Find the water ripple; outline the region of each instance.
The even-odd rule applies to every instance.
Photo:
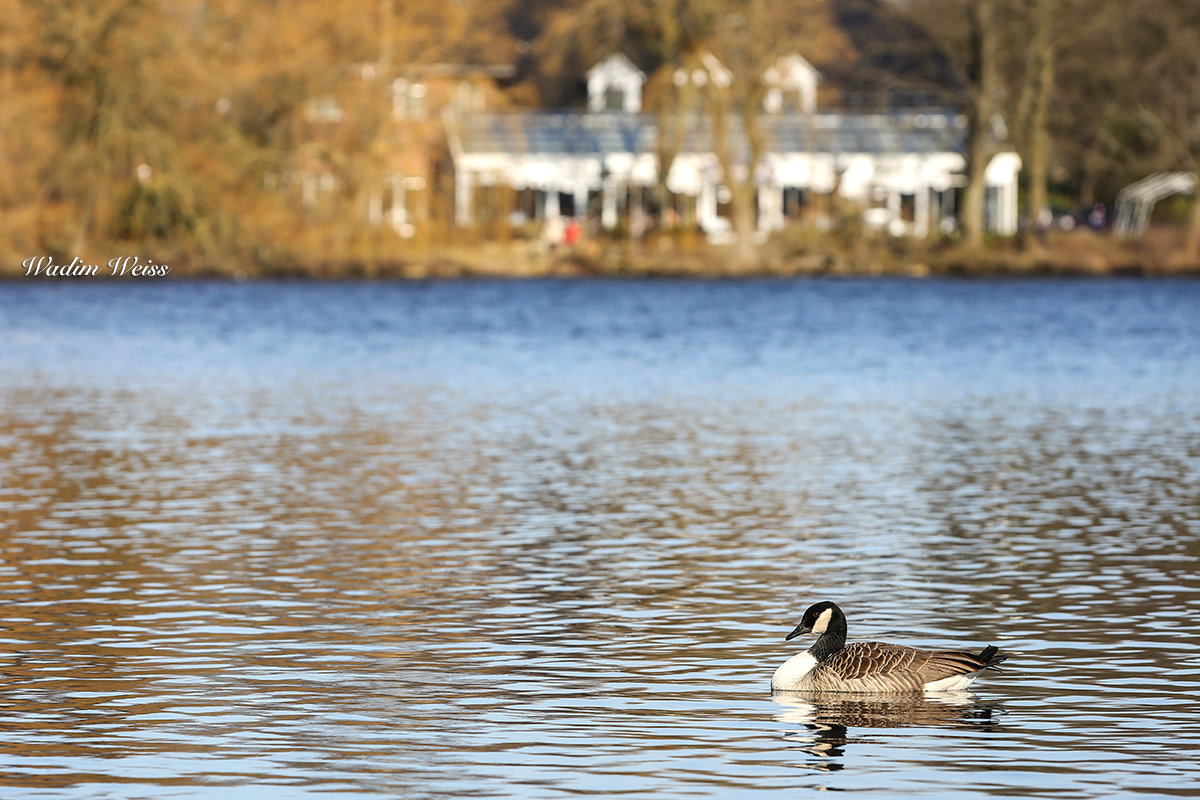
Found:
[[[1200,327],[1196,284],[596,284],[184,287],[100,297],[83,287],[52,294],[4,286],[0,333],[19,345],[0,355],[0,710],[1,789],[30,797],[227,796],[232,787],[270,796],[746,796],[823,789],[905,796],[1109,797],[1189,794],[1200,773],[1188,754],[1198,749],[1200,550]],[[794,648],[781,640],[809,601],[836,598],[850,616],[851,636],[928,646],[997,644],[1013,654],[1005,672],[979,681],[974,694],[936,698],[770,697],[769,674]],[[82,330],[106,331],[114,360],[99,361],[79,343]]]

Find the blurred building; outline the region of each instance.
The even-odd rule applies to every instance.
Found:
[[[446,116],[467,117],[508,108],[505,86],[516,73],[512,65],[444,64],[410,64],[389,70],[374,64],[357,65],[349,79],[338,82],[338,92],[315,98],[308,107],[309,137],[314,145],[287,182],[299,185],[303,205],[318,213],[329,198],[346,198],[345,182],[359,184],[365,212],[372,225],[391,227],[398,236],[409,239],[439,219],[452,219],[454,183],[446,136]]]
[[[612,55],[589,71],[587,112],[454,113],[447,122],[455,179],[455,221],[460,227],[476,224],[498,213],[489,199],[501,187],[516,193],[520,215],[541,220],[562,216],[593,217],[603,229],[625,228],[636,234],[655,221],[695,226],[717,240],[729,233],[728,204],[730,193],[720,169],[713,118],[699,103],[679,102],[671,112],[643,113],[641,92],[646,76],[623,55]],[[956,195],[965,182],[965,118],[944,110],[862,113],[827,112],[816,109],[818,72],[797,53],[782,57],[763,78],[766,88],[760,120],[764,154],[755,166],[757,228],[764,233],[801,221],[825,229],[848,207],[862,214],[865,224],[901,235],[923,236],[956,226]],[[995,155],[987,169],[988,194],[986,224],[993,233],[1016,233],[1019,156],[1009,150]],[[671,76],[677,91],[699,99],[706,87],[728,88],[734,77],[714,56],[703,51]],[[750,147],[739,115],[729,114],[726,124],[732,163],[749,170]],[[669,164],[664,182],[669,194],[663,207],[659,164]]]
[[[818,109],[819,72],[799,54],[784,55],[764,75],[757,123],[761,136],[760,156],[754,165],[742,114],[713,112],[715,92],[736,96],[733,73],[708,51],[697,51],[659,79],[667,94],[648,112],[643,101],[647,76],[623,54],[610,55],[587,72],[587,109],[575,111],[512,110],[504,92],[516,73],[510,65],[427,64],[388,69],[363,64],[341,95],[315,98],[308,115],[318,147],[291,177],[308,209],[319,211],[324,195],[345,198],[347,181],[359,187],[353,195],[373,226],[387,226],[404,239],[439,226],[444,237],[456,226],[494,235],[523,225],[572,218],[600,229],[639,235],[654,227],[697,229],[717,241],[729,236],[731,190],[721,168],[720,147],[739,182],[753,169],[757,230],[765,234],[797,223],[827,230],[849,215],[859,215],[866,226],[899,235],[923,236],[955,228],[959,192],[965,183],[965,118],[947,110],[829,111]],[[1003,150],[988,164],[986,226],[1004,236],[1016,232],[1019,157]]]
[[[443,177],[450,173],[446,135],[445,119],[447,114],[465,117],[491,112],[508,106],[502,87],[515,75],[515,68],[509,65],[432,64],[407,66],[392,82],[392,106],[396,129],[396,148],[387,192],[380,200],[380,212],[402,236],[412,236],[418,226],[428,225],[434,214],[435,197],[445,197],[453,190],[453,183]]]

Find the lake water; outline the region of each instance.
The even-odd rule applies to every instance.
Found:
[[[0,284],[0,796],[25,798],[796,797],[821,789],[906,798],[1197,796],[1200,767],[1200,281],[495,282],[394,284],[204,284],[112,282]],[[833,598],[850,617],[850,637],[925,646],[1002,647],[1012,659],[965,694],[937,698],[771,697],[770,673],[804,643],[784,641],[807,604]]]

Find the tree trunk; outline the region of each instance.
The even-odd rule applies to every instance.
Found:
[[[986,168],[994,152],[991,128],[997,109],[998,66],[997,59],[995,0],[976,0],[968,4],[968,16],[970,43],[968,72],[970,99],[967,116],[967,185],[964,191],[962,211],[962,223],[965,240],[969,245],[976,246],[982,243],[985,228]]]
[[[732,226],[735,239],[734,250],[732,259],[733,265],[739,272],[758,266],[758,253],[755,241],[756,227],[755,202],[755,189],[752,176],[742,180],[735,180],[730,188],[732,195]]]
[[[694,99],[689,81],[680,86],[675,86],[673,91],[668,89],[669,100],[662,103],[658,112],[658,131],[656,144],[657,178],[655,189],[655,199],[659,207],[659,225],[665,228],[667,220],[667,210],[670,205],[671,195],[668,185],[668,178],[675,159],[681,148],[685,138],[690,118],[690,107]],[[676,226],[681,225],[681,220],[676,220]]]
[[[974,126],[968,133],[968,168],[967,183],[963,193],[962,210],[962,228],[965,241],[972,246],[981,245],[984,232],[986,189],[985,171],[990,155],[990,148],[982,132]]]
[[[655,200],[658,205],[659,225],[665,229],[667,221],[667,210],[671,203],[671,193],[668,186],[668,179],[674,160],[682,146],[694,98],[690,81],[675,82],[669,66],[664,71],[670,75],[664,88],[664,99],[660,105],[658,113],[658,136],[656,144],[656,153],[658,170],[655,191]],[[661,49],[659,54],[664,64],[669,65],[679,63],[682,53],[680,44],[682,35],[680,13],[676,0],[657,0],[652,5],[655,15],[655,21],[661,37]],[[679,227],[682,221],[676,218],[674,226]]]
[[[762,93],[756,83],[747,93],[741,113],[742,122],[747,144],[748,156],[744,174],[734,179],[737,187],[733,187],[733,225],[736,242],[734,261],[739,270],[756,267],[760,259],[756,242],[757,230],[756,202],[758,191],[759,164],[765,149],[760,117]]]
[[[1035,27],[1033,48],[1035,52],[1036,64],[1035,74],[1031,76],[1033,96],[1028,134],[1029,210],[1033,223],[1038,224],[1042,211],[1048,207],[1049,141],[1048,125],[1049,105],[1053,93],[1055,76],[1055,51],[1051,27],[1054,23],[1056,3],[1051,0],[1036,0],[1035,11]]]
[[[743,271],[756,265],[758,257],[755,241],[754,186],[756,166],[761,150],[757,126],[756,109],[752,106],[753,92],[750,97],[742,100],[745,104],[740,115],[747,141],[748,157],[744,175],[739,175],[729,128],[732,117],[730,104],[725,96],[716,98],[712,108],[715,149],[724,184],[730,192],[731,224],[734,241],[731,265],[736,271]]]

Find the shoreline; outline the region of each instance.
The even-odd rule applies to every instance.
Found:
[[[875,237],[846,238],[829,235],[776,236],[758,247],[751,263],[737,264],[732,247],[665,235],[648,241],[590,240],[573,249],[550,250],[535,240],[518,240],[449,246],[411,246],[406,253],[389,255],[363,254],[336,258],[305,258],[285,255],[251,264],[234,258],[206,259],[180,254],[172,260],[169,246],[112,244],[109,256],[32,256],[0,263],[0,281],[112,280],[412,280],[586,278],[684,279],[707,280],[765,278],[931,278],[986,279],[1005,278],[1200,277],[1200,261],[1185,258],[1177,236],[1169,232],[1129,243],[1095,232],[1057,232],[1040,241],[997,240],[974,250],[954,241],[921,241]],[[70,269],[73,264],[106,264],[135,258],[154,268],[123,271]],[[30,274],[29,262],[59,265],[48,274]]]

